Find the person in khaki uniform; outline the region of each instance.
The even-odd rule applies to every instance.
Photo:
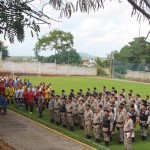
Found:
[[[99,144],[100,140],[101,130],[100,125],[101,117],[100,110],[101,109],[97,108],[95,113],[94,114],[93,121],[93,125],[94,135],[97,143],[98,142]]]
[[[78,108],[79,102],[78,104],[78,99],[75,97],[73,100],[73,121],[75,126],[78,126],[79,121],[78,120]]]
[[[123,107],[120,105],[118,108],[118,110],[116,118],[116,127],[119,132],[119,138],[118,143],[122,144],[123,142],[123,124],[125,120],[125,116],[123,112]]]
[[[60,102],[59,95],[57,95],[55,96],[54,105],[54,118],[56,122],[57,125],[60,125],[60,109],[61,103]]]
[[[85,132],[87,139],[91,139],[91,131],[93,119],[93,112],[92,112],[90,104],[87,104],[86,107],[86,109],[84,113],[85,129]]]
[[[131,144],[132,142],[132,134],[134,126],[133,120],[131,119],[132,115],[131,113],[127,113],[127,115],[124,125],[123,129],[124,133],[124,143],[126,150],[132,150]]]
[[[78,112],[78,117],[80,128],[80,129],[84,129],[84,105],[83,104],[84,100],[83,99],[79,101]]]
[[[73,115],[72,112],[73,114],[73,107],[71,98],[69,96],[68,101],[68,102],[66,106],[67,118],[68,123],[70,127],[70,130],[73,131],[74,129]]]
[[[53,123],[54,121],[54,95],[51,95],[51,99],[50,99],[48,107],[50,112],[50,122]]]
[[[60,107],[60,112],[62,124],[64,128],[67,128],[67,120],[66,107],[66,98],[62,98],[62,103]]]
[[[105,145],[108,146],[109,146],[111,133],[113,128],[113,120],[111,116],[109,114],[109,110],[105,110],[104,115],[101,119],[101,123],[102,129],[104,136]]]
[[[148,110],[147,109],[147,105],[145,100],[142,100],[142,104],[143,103],[141,107],[139,119],[141,134],[141,138],[144,142],[145,141],[147,137],[148,127],[150,120],[150,115]]]

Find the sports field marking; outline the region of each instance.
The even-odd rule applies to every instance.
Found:
[[[90,146],[86,144],[74,139],[59,132],[51,128],[37,122],[29,118],[15,112],[9,109],[9,111],[19,116],[20,117],[30,121],[38,125],[54,132],[60,135],[73,141],[80,144],[93,150],[97,150],[97,149]],[[77,135],[73,134],[66,130],[62,128],[56,126],[52,124],[51,125],[52,126],[58,129],[62,130],[67,133],[73,136],[77,136],[75,137],[80,138],[83,140],[87,140],[86,141],[91,143],[106,150],[111,150],[111,149],[104,146],[100,144],[98,144],[94,142],[87,139],[85,139],[81,137],[80,137]],[[46,122],[40,119],[33,116],[30,117],[38,120],[48,125],[50,125],[49,123]]]

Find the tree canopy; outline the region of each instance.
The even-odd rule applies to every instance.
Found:
[[[36,44],[34,50],[35,51],[50,50],[54,50],[58,52],[59,53],[68,49],[72,48],[73,46],[73,35],[69,32],[63,32],[65,31],[55,29],[55,30],[49,32],[49,34],[43,36]]]
[[[97,11],[102,8],[104,8],[105,0],[76,0],[72,1],[60,0],[41,0],[41,5],[37,7],[33,3],[38,2],[35,0],[1,0],[0,3],[0,34],[3,34],[5,39],[7,37],[12,44],[14,41],[15,36],[19,42],[23,42],[25,36],[25,32],[26,28],[30,28],[32,37],[34,31],[37,35],[40,31],[40,24],[45,24],[50,25],[52,20],[55,20],[49,16],[51,15],[49,14],[44,13],[44,8],[48,5],[50,6],[49,7],[54,9],[60,11],[60,16],[71,17],[71,14],[75,12],[80,11],[83,13],[89,13],[92,11]],[[137,18],[140,22],[142,18],[142,17],[150,22],[150,1],[148,0],[128,0],[128,1],[133,7],[132,16],[136,14],[137,14]],[[117,1],[121,2],[120,0]]]
[[[53,55],[49,56],[50,57],[38,56],[38,60],[42,62],[49,63],[54,63],[55,61],[55,57],[57,61],[56,63],[59,64],[80,64],[81,62],[81,58],[79,54],[77,53],[76,49],[71,49],[67,51],[62,51],[59,53],[55,55],[57,56]]]
[[[115,66],[117,66],[119,67],[116,67],[116,71],[122,73],[124,73],[127,69],[145,71],[150,71],[150,42],[146,41],[145,42],[145,37],[137,37],[139,38],[134,38],[134,40],[130,42],[121,49],[120,52],[117,52],[117,50],[114,54]]]
[[[9,57],[8,47],[4,45],[4,42],[2,41],[0,41],[0,52],[2,52],[2,59],[7,59],[5,58]]]

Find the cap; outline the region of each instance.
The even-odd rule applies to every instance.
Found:
[[[132,114],[128,112],[127,115],[131,117],[132,117]]]
[[[109,111],[110,110],[106,109],[104,111],[109,113]]]
[[[91,107],[91,105],[89,104],[85,105]]]
[[[123,109],[123,106],[119,105],[118,107],[121,109]]]

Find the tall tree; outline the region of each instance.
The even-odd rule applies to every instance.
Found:
[[[150,44],[147,40],[146,42],[144,37],[137,37],[139,38],[134,38],[134,40],[130,42],[121,49],[120,52],[114,54],[115,62],[115,71],[121,73],[121,74],[125,73],[127,69],[136,70],[143,70],[143,72],[147,68],[149,68],[150,58]],[[146,70],[148,71],[150,71],[150,69]]]
[[[34,50],[40,51],[45,50],[54,50],[58,52],[59,53],[68,49],[72,48],[73,44],[73,35],[69,32],[63,32],[65,31],[54,29],[56,30],[50,31],[48,35],[44,35],[36,44]]]
[[[9,57],[8,47],[4,45],[4,42],[2,41],[0,41],[0,52],[2,52],[2,59],[7,59],[5,58]]]
[[[56,10],[61,11],[60,16],[71,17],[71,14],[77,11],[81,11],[83,13],[88,13],[93,10],[96,11],[102,8],[104,8],[105,0],[76,0],[72,2],[71,0],[70,1],[62,0],[40,0],[41,3],[38,6],[38,2],[35,0],[1,0],[0,3],[0,34],[4,34],[4,38],[7,37],[10,41],[12,43],[14,42],[14,38],[17,37],[18,41],[22,42],[24,40],[25,34],[25,29],[28,28],[31,30],[31,34],[33,37],[33,33],[34,31],[37,35],[40,31],[40,24],[44,24],[51,25],[52,20],[57,21],[52,18],[51,19],[50,14],[48,14],[44,13],[44,9],[48,4],[51,10],[52,7]],[[150,7],[150,1],[148,0],[128,0],[129,3],[133,6],[133,10],[132,15],[133,15],[137,14],[138,20],[141,21],[143,15],[150,23],[150,13],[149,15]],[[117,1],[121,2],[120,0]]]

